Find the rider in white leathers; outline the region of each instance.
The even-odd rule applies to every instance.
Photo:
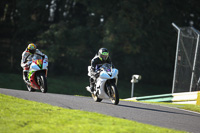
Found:
[[[36,45],[34,43],[30,43],[23,53],[22,52],[21,66],[23,69],[23,80],[28,82],[28,78],[27,73],[28,75],[29,68],[32,62],[32,57],[33,59],[34,54],[39,54],[37,55],[45,56],[42,52],[37,49],[36,50]]]

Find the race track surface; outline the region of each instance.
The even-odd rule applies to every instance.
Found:
[[[39,92],[32,92],[17,90],[0,88],[0,93],[13,96],[16,97],[39,102],[46,103],[51,104],[49,105],[59,106],[65,108],[74,109],[92,112],[95,112],[103,114],[130,120],[153,125],[163,127],[179,130],[182,130],[195,133],[199,133],[200,131],[200,113],[197,113],[179,109],[166,107],[157,105],[146,104],[133,102],[124,101],[120,101],[118,105],[114,105],[108,100],[103,100],[102,102],[98,103],[99,102],[94,102],[92,98],[90,97],[84,97],[78,96],[66,95],[47,93],[45,94],[38,91]]]

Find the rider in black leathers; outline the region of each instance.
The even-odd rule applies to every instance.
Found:
[[[87,91],[92,92],[94,91],[94,87],[95,81],[96,79],[99,75],[98,71],[97,71],[100,66],[105,63],[107,63],[112,64],[111,59],[110,59],[108,50],[105,48],[100,48],[97,55],[95,55],[95,56],[91,61],[91,76],[89,80],[90,82],[90,88],[88,89],[91,89]]]

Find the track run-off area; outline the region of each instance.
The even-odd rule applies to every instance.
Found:
[[[92,98],[92,97],[75,96],[69,95],[60,94],[46,93],[45,94],[40,92],[31,92],[19,90],[9,89],[0,88],[0,93],[28,100],[39,102],[70,109],[73,109],[86,111],[99,113],[115,117],[131,120],[147,124],[168,128],[179,130],[182,130],[195,133],[199,133],[200,131],[200,113],[174,108],[164,106],[148,104],[144,103],[124,101],[120,101],[118,105],[113,105],[110,100],[104,100],[101,102],[94,102]]]

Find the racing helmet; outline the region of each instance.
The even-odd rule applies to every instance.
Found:
[[[106,61],[108,59],[109,55],[109,53],[107,49],[105,48],[100,48],[98,52],[98,55],[101,61]]]
[[[27,48],[28,51],[32,54],[34,54],[36,50],[36,45],[34,43],[30,43]]]

